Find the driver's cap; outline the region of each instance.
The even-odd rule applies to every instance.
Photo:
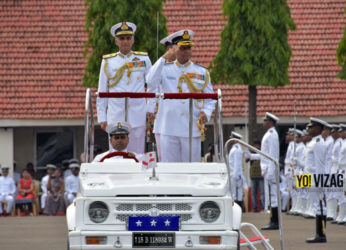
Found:
[[[131,133],[129,132],[131,127],[129,123],[122,121],[118,121],[120,122],[113,123],[108,126],[107,127],[106,131],[111,135],[120,134],[127,134]]]

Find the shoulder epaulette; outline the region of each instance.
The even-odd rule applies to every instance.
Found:
[[[111,54],[103,55],[103,59],[111,58],[112,57],[116,57],[117,55],[117,53],[113,53]]]
[[[175,62],[173,61],[169,61],[167,62],[166,60],[165,64],[173,64]]]
[[[135,51],[133,52],[135,55],[139,55],[148,56],[148,53],[146,52]]]
[[[318,138],[317,137],[316,142],[319,142],[320,140],[320,138]]]

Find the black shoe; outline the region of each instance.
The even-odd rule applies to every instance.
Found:
[[[332,221],[335,220],[331,217],[327,217],[326,221],[327,220],[328,221]]]
[[[335,220],[331,221],[331,224],[335,224],[339,223]]]
[[[314,219],[316,217],[309,215],[304,215],[302,216],[306,219]]]
[[[316,236],[306,239],[306,243],[326,243],[327,241],[326,237],[324,236],[314,235]]]
[[[343,221],[339,222],[336,223],[339,225],[344,225],[346,223]]]
[[[277,230],[279,229],[279,225],[277,223],[271,222],[267,225],[262,227],[261,229],[264,230]]]

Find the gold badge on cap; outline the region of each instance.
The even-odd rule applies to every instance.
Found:
[[[189,40],[190,38],[190,36],[187,30],[185,30],[183,36],[181,37],[185,40]]]
[[[127,22],[122,22],[121,30],[128,30],[129,28],[127,24],[125,23]]]
[[[118,122],[118,125],[117,126],[119,129],[122,128],[121,123],[122,122]]]

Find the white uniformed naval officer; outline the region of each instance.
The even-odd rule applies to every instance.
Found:
[[[333,137],[334,141],[332,152],[332,165],[330,173],[334,175],[338,174],[338,170],[339,170],[338,166],[339,154],[341,148],[342,142],[340,131],[339,133],[340,126],[333,123],[331,131],[331,136]],[[336,219],[337,211],[338,201],[340,197],[340,192],[330,192],[329,194],[328,192],[327,203],[327,220],[334,220]]]
[[[172,42],[177,46],[165,53],[158,61],[158,66],[147,79],[148,87],[148,91],[155,92],[160,87],[164,93],[213,93],[213,89],[210,80],[209,72],[204,67],[190,61],[192,45],[194,44],[191,40],[194,33],[190,30],[182,30],[175,33],[175,37],[172,38]],[[189,161],[189,100],[170,100],[166,99],[161,104],[162,112],[160,118],[162,122],[160,128],[161,154],[163,162],[185,162]],[[215,101],[207,99],[200,101],[194,99],[193,112],[192,151],[192,161],[196,162],[200,161],[201,149],[201,132],[196,125],[199,118],[202,123],[206,123],[209,120],[214,108]],[[174,53],[177,59],[173,62],[168,61]],[[152,104],[148,109],[149,113],[154,113],[154,107]]]
[[[266,201],[269,206],[271,213],[270,223],[262,228],[262,230],[273,230],[278,229],[278,208],[276,180],[275,169],[275,163],[262,156],[260,162],[262,174],[264,177],[265,193]],[[270,156],[278,162],[279,160],[279,138],[275,126],[279,118],[272,114],[267,111],[263,123],[263,127],[267,130],[262,139],[261,144],[261,151],[266,154]]]
[[[237,204],[241,207],[242,207],[243,197],[243,188],[242,190],[243,182],[243,175],[242,168],[243,156],[243,152],[242,148],[240,144],[236,142],[234,142],[229,154],[229,161],[231,180],[232,197]],[[241,139],[243,139],[241,135],[235,132],[231,133],[232,138]]]
[[[103,56],[99,78],[98,92],[145,92],[145,76],[151,67],[151,62],[146,52],[137,52],[131,50],[134,40],[134,36],[137,26],[129,22],[123,22],[115,25],[111,28],[111,33],[115,38],[115,43],[119,48],[119,52]],[[128,105],[128,121],[131,127],[129,150],[139,153],[144,153],[146,122],[146,101],[144,98],[134,99],[129,98]],[[125,121],[125,98],[97,98],[97,110],[98,120],[103,130],[106,130],[107,124],[119,121]]]
[[[47,197],[48,193],[47,186],[49,178],[54,172],[56,168],[57,167],[53,164],[48,164],[46,165],[47,171],[47,175],[44,176],[41,181],[41,189],[43,193],[42,192],[41,199],[41,209],[43,210],[45,207]],[[65,178],[66,180],[66,177]]]
[[[72,175],[69,176],[65,181],[65,199],[68,205],[69,204],[73,203],[73,202],[77,195],[79,188],[79,171],[80,167],[78,163],[71,163],[70,166],[71,172],[72,170]]]
[[[158,156],[159,161],[161,161],[161,148],[160,137],[160,133],[162,122],[162,108],[160,108],[160,105],[162,101],[163,100],[159,99],[155,107],[156,115],[153,128],[153,132],[155,135],[156,146],[157,150]],[[173,48],[172,38],[175,37],[175,33],[172,34],[164,38],[159,43],[164,45],[166,49],[166,52]],[[147,79],[151,78],[151,76],[157,69],[161,64],[160,60],[158,60],[154,64],[149,71],[147,75]],[[148,106],[155,105],[156,100],[152,98],[148,99]],[[169,62],[174,62],[176,58],[175,54],[171,54],[171,57],[166,60]],[[151,90],[151,92],[157,92],[161,93],[162,91],[160,85],[159,88],[155,90]],[[153,113],[148,113],[148,118],[151,120],[155,118],[150,115]]]
[[[294,175],[291,183],[292,187],[296,187],[296,175],[304,174],[305,162],[305,152],[306,148],[303,140],[304,132],[298,129],[293,130],[293,131],[296,135],[296,150],[295,155],[292,155],[291,164],[295,168],[294,173]],[[303,214],[305,211],[307,206],[307,202],[308,194],[303,190],[299,190],[299,192],[298,193],[296,189],[295,191],[296,199],[297,204],[295,209],[293,212],[296,214]]]
[[[139,160],[142,155],[133,153],[128,151],[129,140],[129,134],[131,129],[130,124],[129,124],[125,122],[119,122],[121,121],[112,124],[109,124],[106,130],[110,135],[110,143],[113,147],[109,150],[96,156],[95,157],[93,161],[94,162],[100,162],[104,156],[108,155],[109,153],[116,152],[127,152],[128,156],[135,157]],[[122,156],[116,156],[114,157],[121,158],[123,157]]]
[[[3,212],[2,201],[6,200],[7,202],[6,215],[10,214],[12,208],[14,203],[14,197],[16,190],[15,182],[12,178],[8,176],[9,168],[9,167],[4,166],[1,168],[2,176],[0,176],[0,214],[4,213]]]
[[[339,212],[337,217],[334,223],[341,224],[345,224],[346,222],[346,183],[346,133],[346,124],[340,124],[340,133],[342,140],[341,148],[340,149],[338,163],[339,167],[338,174],[342,174],[344,177],[344,192],[340,192],[339,201]]]
[[[307,173],[312,174],[326,174],[325,161],[326,146],[321,134],[323,129],[325,125],[325,122],[317,118],[311,117],[308,126],[308,132],[312,137],[312,141],[308,144],[306,153],[305,166]],[[312,198],[314,207],[316,212],[316,232],[315,236],[307,239],[306,242],[309,243],[319,243],[326,242],[325,228],[326,218],[326,210],[323,192],[313,192],[309,194]],[[313,183],[313,187],[315,187],[315,183]]]

